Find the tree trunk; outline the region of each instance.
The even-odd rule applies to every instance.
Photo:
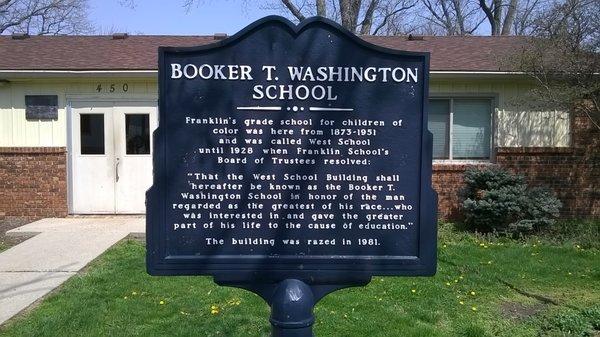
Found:
[[[364,15],[364,19],[361,25],[361,29],[360,34],[362,35],[366,35],[370,34],[372,28],[373,20],[374,13],[379,1],[380,0],[371,0]]]
[[[317,14],[317,16],[325,17],[327,16],[326,5],[325,0],[316,0]]]
[[[461,0],[452,0],[452,2],[454,9],[456,17],[456,22],[458,26],[458,34],[460,35],[464,35],[466,34],[465,25],[465,19],[463,14],[463,10]]]
[[[356,32],[358,17],[361,5],[361,0],[339,0],[340,13],[341,17],[342,26],[343,26],[353,32]]]
[[[492,4],[489,6],[487,5],[485,0],[479,0],[479,4],[481,9],[483,10],[490,25],[491,35],[500,35],[503,0],[492,0]]]
[[[494,29],[492,33],[492,35],[500,35],[501,27],[501,21],[503,9],[503,0],[495,0],[493,1],[494,5],[493,11],[494,25]]]
[[[446,0],[440,0],[440,4],[443,12],[443,17],[445,21],[444,24],[446,28],[449,33],[449,35],[454,35],[456,32],[455,28],[451,20],[450,14],[447,5]]]
[[[502,28],[501,35],[510,35],[511,33],[511,29],[513,25],[515,19],[517,7],[518,0],[510,0],[510,1],[506,15],[504,19],[504,20]]]

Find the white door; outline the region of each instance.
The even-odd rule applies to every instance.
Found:
[[[80,102],[72,106],[72,146],[71,150],[72,176],[73,212],[78,213],[115,213],[115,202],[114,198],[115,192],[115,172],[113,168],[114,156],[112,102],[88,104]]]
[[[155,106],[142,106],[132,103],[128,105],[123,104],[114,108],[113,116],[114,120],[116,177],[115,192],[115,213],[145,213],[145,193],[152,183],[152,132],[157,126],[157,110]]]
[[[72,141],[71,155],[72,189],[72,212],[82,214],[131,213],[145,213],[145,192],[150,186],[152,182],[152,132],[157,126],[157,114],[155,105],[150,102],[80,102],[71,103],[72,119],[71,137]]]

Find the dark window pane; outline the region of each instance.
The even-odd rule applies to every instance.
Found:
[[[453,136],[453,157],[457,159],[486,159],[490,157],[491,119],[491,101],[488,99],[454,99]]]
[[[150,143],[149,120],[149,114],[126,114],[126,154],[150,154]]]
[[[80,132],[81,154],[105,154],[104,126],[104,114],[80,114]]]
[[[433,159],[447,159],[449,156],[449,107],[450,105],[449,100],[441,100],[438,99],[434,100],[430,100],[429,105],[428,129],[433,133]]]

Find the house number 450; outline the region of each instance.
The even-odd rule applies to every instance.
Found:
[[[108,85],[107,87],[103,87],[102,84],[98,84],[96,88],[97,93],[98,92],[107,92],[111,93],[118,92],[127,92],[129,88],[128,84],[127,83],[119,84],[113,84],[115,83]]]

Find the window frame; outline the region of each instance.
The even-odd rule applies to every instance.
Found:
[[[86,112],[84,113],[80,113],[78,117],[79,121],[79,127],[77,131],[79,132],[78,138],[79,138],[78,142],[79,150],[77,154],[78,156],[95,157],[100,157],[107,156],[107,141],[106,132],[107,124],[106,113],[102,112]],[[85,115],[102,116],[102,123],[103,129],[102,127],[103,145],[103,153],[83,153],[83,145],[82,128],[83,126],[81,117]]]
[[[124,140],[124,149],[123,156],[126,157],[151,157],[153,154],[153,135],[151,119],[151,113],[135,112],[123,112],[123,125],[125,129]],[[131,154],[127,153],[127,139],[126,135],[127,131],[127,115],[146,115],[148,118],[148,128],[149,134],[148,132],[149,146],[149,153],[145,154]]]
[[[448,130],[447,134],[448,146],[448,158],[434,158],[433,163],[448,164],[457,163],[455,164],[476,163],[486,163],[495,162],[496,158],[496,122],[499,98],[497,93],[466,93],[462,94],[436,93],[429,95],[428,100],[448,100],[449,102]],[[490,100],[490,153],[489,158],[475,159],[453,159],[453,148],[452,144],[454,127],[453,125],[454,117],[454,100],[459,100],[462,99],[486,99]]]

